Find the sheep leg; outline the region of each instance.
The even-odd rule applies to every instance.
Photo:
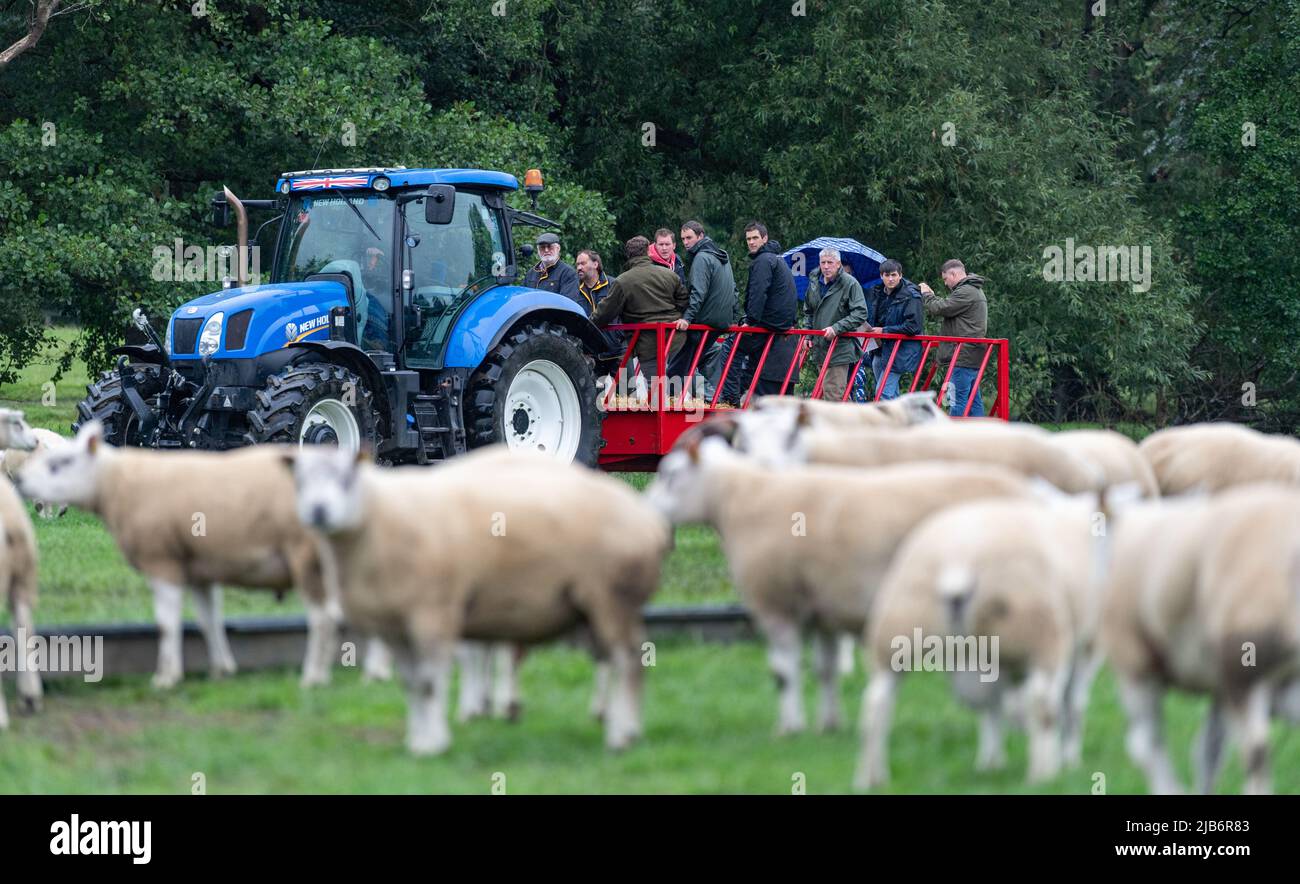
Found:
[[[388,681],[393,678],[393,663],[392,656],[385,642],[374,636],[368,639],[362,678],[363,682]]]
[[[1226,724],[1223,707],[1219,699],[1215,698],[1211,704],[1204,722],[1195,739],[1193,754],[1193,763],[1196,774],[1197,789],[1202,794],[1210,794],[1221,767],[1226,740]]]
[[[1182,792],[1163,743],[1162,686],[1150,678],[1134,678],[1121,675],[1119,684],[1121,701],[1125,708],[1129,723],[1125,747],[1132,761],[1144,771],[1151,791],[1160,794],[1176,794]]]
[[[460,671],[457,721],[463,722],[486,715],[488,711],[489,700],[488,693],[488,683],[490,679],[490,647],[480,642],[460,642],[457,648],[456,656]]]
[[[305,598],[308,630],[305,656],[300,684],[303,689],[328,684],[330,680],[331,666],[329,656],[337,639],[336,625],[321,602]]]
[[[608,749],[623,750],[632,745],[642,732],[639,707],[642,670],[638,658],[631,648],[620,645],[609,650],[611,689],[608,700],[608,714],[605,720],[605,741]]]
[[[843,676],[852,675],[855,670],[855,659],[856,641],[854,635],[850,633],[846,633],[839,636],[838,641],[838,648],[839,654],[838,665],[839,673]]]
[[[492,713],[494,717],[503,718],[513,722],[519,720],[522,712],[522,705],[519,697],[518,676],[518,666],[526,652],[524,646],[516,646],[508,642],[500,642],[491,644],[490,649],[494,672],[492,676]]]
[[[19,712],[36,712],[41,709],[43,692],[40,674],[34,666],[23,666],[17,674],[16,679],[17,691],[20,702]],[[12,606],[15,633],[33,637],[36,633],[33,612],[33,606],[26,596],[20,594]]]
[[[1096,674],[1102,662],[1102,655],[1094,650],[1081,652],[1075,659],[1068,686],[1063,731],[1063,753],[1065,766],[1074,767],[1081,765],[1084,722],[1092,684]]]
[[[1030,674],[1026,682],[1026,724],[1029,740],[1029,764],[1028,779],[1032,783],[1050,779],[1059,773],[1061,761],[1060,718],[1064,700],[1066,672],[1055,673],[1036,667]]]
[[[1252,686],[1241,703],[1228,705],[1227,710],[1229,728],[1241,751],[1243,763],[1246,768],[1245,794],[1261,795],[1271,793],[1269,730],[1270,726],[1271,686],[1261,682]]]
[[[840,660],[842,647],[834,634],[817,632],[813,636],[813,646],[820,689],[819,696],[818,727],[821,732],[838,730],[842,724],[839,693]],[[850,645],[850,659],[853,651]]]
[[[182,621],[183,593],[181,585],[160,579],[153,579],[151,583],[154,596],[155,619],[160,632],[158,664],[152,683],[156,689],[173,688],[183,677],[182,654]]]
[[[982,710],[980,718],[976,767],[980,771],[1002,770],[1006,765],[1003,723],[1003,710],[1000,704],[994,703],[992,707]]]
[[[779,695],[779,718],[776,732],[779,737],[804,731],[806,727],[801,688],[801,638],[798,626],[790,621],[767,618],[763,622],[768,641],[768,662],[776,682]]]
[[[603,721],[607,713],[610,686],[611,664],[607,657],[606,659],[597,659],[595,667],[595,685],[589,709],[590,715],[598,721]]]
[[[454,655],[454,642],[449,640],[426,640],[418,643],[415,648],[394,649],[394,654],[406,685],[408,701],[408,726],[406,743],[409,751],[416,756],[440,754],[449,748],[451,740],[447,709]]]
[[[194,601],[197,621],[206,643],[209,653],[210,677],[217,678],[237,672],[237,667],[227,639],[222,610],[222,595],[220,587],[213,584],[203,586],[191,586],[190,590]]]
[[[860,791],[888,784],[889,777],[888,746],[894,708],[900,675],[891,669],[877,667],[872,673],[863,694],[860,727],[863,734],[862,747],[853,786]]]

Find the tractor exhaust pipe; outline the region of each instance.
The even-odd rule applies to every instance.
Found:
[[[223,187],[224,195],[227,201],[234,209],[236,215],[238,246],[236,258],[236,282],[240,288],[248,282],[248,260],[249,256],[248,245],[248,221],[247,210],[243,204],[228,187]]]

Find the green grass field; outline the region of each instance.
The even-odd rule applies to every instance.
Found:
[[[599,726],[585,715],[593,669],[583,654],[567,647],[544,648],[527,658],[521,673],[526,709],[523,722],[480,721],[457,727],[451,753],[436,759],[411,759],[404,751],[405,704],[396,684],[363,685],[354,670],[338,670],[334,686],[304,694],[293,671],[249,674],[227,681],[189,680],[171,694],[155,693],[145,677],[114,679],[94,686],[74,681],[49,683],[46,710],[37,717],[14,716],[12,731],[0,737],[0,792],[186,792],[200,771],[210,792],[489,793],[499,772],[509,793],[789,793],[801,773],[809,794],[848,791],[859,743],[852,731],[775,739],[775,693],[759,643],[703,644],[680,640],[659,643],[656,666],[646,674],[646,741],[624,754],[605,752]],[[894,793],[1091,792],[1100,773],[1110,793],[1143,791],[1142,779],[1123,754],[1123,721],[1112,681],[1104,671],[1094,691],[1082,767],[1032,791],[1025,786],[1024,734],[1010,736],[1008,769],[995,774],[973,771],[977,717],[954,702],[942,676],[920,674],[907,680],[900,697],[892,746]],[[151,620],[151,595],[94,517],[74,510],[61,520],[36,522],[41,555],[40,625]],[[711,529],[680,529],[655,604],[735,601],[718,541]],[[67,433],[86,382],[79,364],[54,387],[55,402],[44,401],[53,362],[29,365],[18,382],[0,389],[0,406],[24,409],[33,424]],[[1204,699],[1172,696],[1167,705],[1170,746],[1186,780],[1191,738],[1205,710]],[[1300,742],[1279,729],[1275,739],[1274,780],[1278,792],[1300,792]],[[296,598],[278,604],[270,594],[228,589],[225,606],[229,616],[299,611]],[[844,684],[846,720],[855,722],[863,677],[859,672]],[[1241,762],[1232,758],[1219,787],[1230,793],[1241,788]],[[640,488],[649,477],[633,473],[627,479]],[[809,712],[815,709],[809,675]]]
[[[444,757],[410,758],[403,748],[406,707],[396,684],[365,685],[353,670],[338,671],[334,686],[301,692],[292,673],[242,675],[226,682],[192,678],[171,694],[159,695],[141,677],[89,686],[78,682],[51,685],[46,709],[39,717],[16,718],[11,732],[0,736],[0,792],[186,793],[196,772],[204,774],[208,793],[490,793],[496,774],[504,774],[506,793],[733,793],[790,794],[800,773],[808,795],[849,792],[858,746],[853,731],[774,738],[775,692],[757,643],[701,644],[683,640],[658,643],[655,666],[646,672],[645,741],[622,754],[605,751],[600,726],[586,716],[593,668],[584,654],[562,646],[539,650],[522,666],[523,719],[515,724],[487,719],[453,727],[455,743]],[[892,781],[888,793],[1091,793],[1099,781],[1110,794],[1142,792],[1142,779],[1123,754],[1123,723],[1110,677],[1099,678],[1088,723],[1083,765],[1034,790],[1025,786],[1025,735],[1009,735],[1007,769],[984,774],[973,771],[977,718],[953,702],[943,677],[926,673],[903,682],[891,743]],[[1188,748],[1206,702],[1177,696],[1168,703],[1170,743],[1183,778],[1189,777]],[[1300,790],[1300,741],[1278,729],[1274,767],[1277,792]],[[848,720],[855,719],[863,679],[860,673],[846,681],[843,692]],[[1224,793],[1241,789],[1241,762],[1232,757],[1219,786]]]

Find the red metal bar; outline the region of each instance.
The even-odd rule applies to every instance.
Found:
[[[952,373],[956,365],[956,361],[961,349],[962,344],[958,343],[951,356],[947,371],[945,375],[943,383],[941,384],[938,396],[938,403],[941,409],[945,401],[945,392],[948,387]]]
[[[815,380],[814,387],[810,394],[810,399],[816,399],[821,398],[821,394],[824,383],[824,378],[834,351],[834,347],[828,347],[827,352],[819,369],[817,379]]]
[[[752,400],[753,392],[757,384],[767,357],[776,337],[775,333],[769,332],[767,341],[754,371],[749,388],[744,395],[740,404],[742,408],[747,407]]]
[[[606,411],[608,409],[618,385],[618,379],[623,373],[624,369],[635,351],[635,346],[641,333],[641,328],[636,328],[614,376],[614,382],[610,390],[607,394],[605,403]]]
[[[810,349],[804,347],[801,340],[799,344],[796,348],[796,352],[786,373],[778,395],[785,395],[791,376],[797,372],[801,373],[801,371]]]
[[[1000,405],[1000,417],[1005,420],[1009,420],[1009,340],[1001,339],[998,345],[1000,354],[999,358],[998,397],[996,404]]]
[[[985,354],[971,389],[968,393],[967,402],[961,417],[969,417],[969,412],[973,404],[973,401],[978,390],[985,370],[992,354],[992,347],[986,347]]]
[[[877,383],[877,389],[873,401],[879,401],[886,381],[889,375],[896,356],[901,346],[902,340],[895,340],[894,347],[884,369],[882,377],[876,379]]]
[[[867,356],[865,341],[861,355],[855,364],[846,384],[845,391],[841,398],[840,402],[845,402],[852,394],[855,379]]]
[[[927,341],[924,346],[921,358],[915,371],[912,383],[909,389],[909,393],[916,391],[918,382],[921,376],[921,373],[930,352],[934,345],[932,342]],[[929,379],[927,377],[927,388]],[[933,375],[933,368],[930,374]]]
[[[744,332],[735,332],[731,344],[730,351],[722,372],[719,377],[718,383],[715,390],[715,394],[710,403],[709,408],[715,408],[724,388],[728,373],[739,348],[739,341]]]

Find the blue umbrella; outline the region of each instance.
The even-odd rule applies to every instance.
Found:
[[[794,274],[799,299],[804,301],[809,275],[818,269],[820,251],[825,248],[833,248],[839,250],[843,262],[865,290],[880,280],[879,266],[886,258],[875,250],[851,238],[820,237],[809,242],[789,250],[782,255]],[[803,256],[800,261],[795,256]]]

